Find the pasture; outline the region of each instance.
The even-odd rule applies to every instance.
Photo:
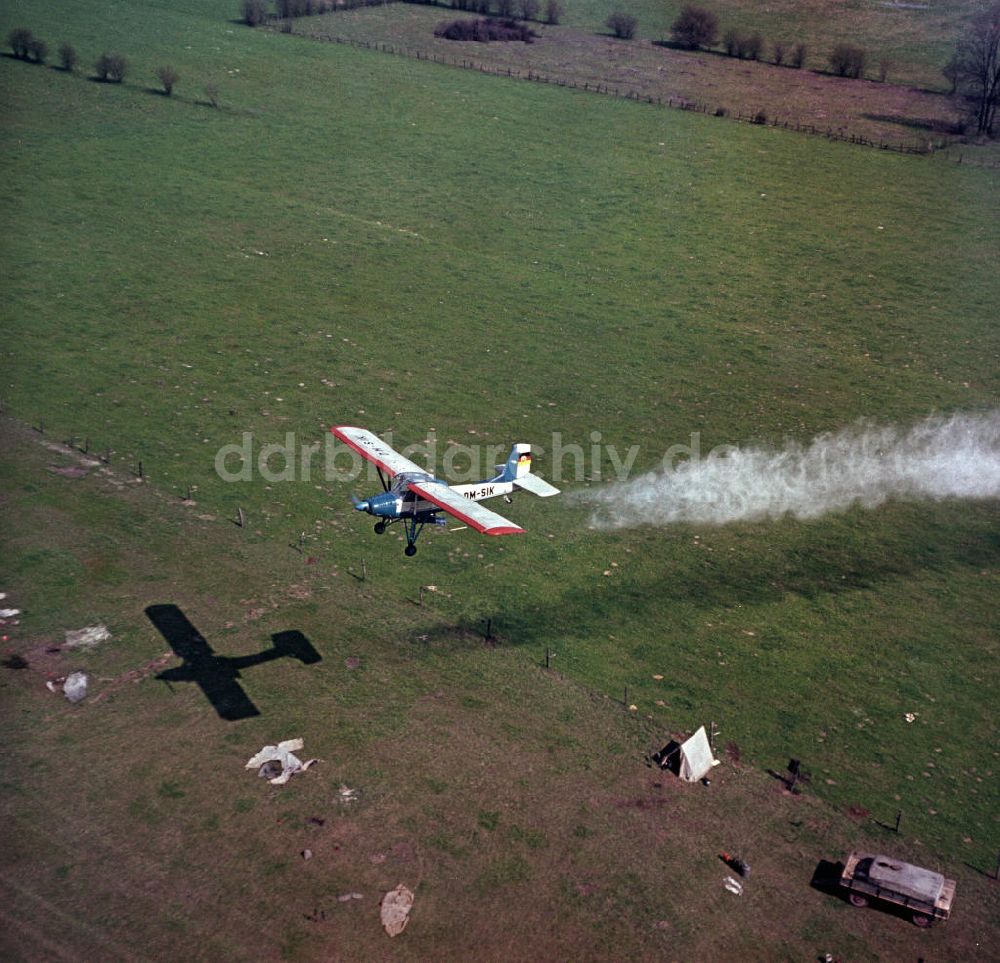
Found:
[[[807,45],[813,65],[824,64],[829,52],[837,43],[849,42],[867,49],[872,66],[887,57],[894,65],[897,82],[936,89],[943,86],[940,69],[950,56],[956,33],[968,22],[977,7],[966,0],[954,2],[896,2],[892,0],[852,2],[834,7],[822,0],[782,0],[762,6],[746,0],[723,4],[711,2],[699,4],[717,13],[722,34],[729,29],[750,33],[759,32],[765,39],[769,51],[774,41]],[[660,4],[642,0],[630,3],[616,3],[605,0],[566,0],[565,24],[600,29],[613,9],[627,10],[639,20],[638,35],[652,40],[669,39],[670,28],[684,2]]]
[[[997,396],[997,173],[926,158],[905,157],[243,28],[227,3],[7,3],[0,20],[80,51],[79,74],[4,59],[2,387],[5,422],[7,530],[0,589],[25,613],[8,646],[28,655],[28,670],[0,669],[11,751],[3,802],[16,846],[3,877],[20,919],[43,910],[63,941],[128,958],[136,935],[183,956],[373,958],[388,951],[382,932],[351,924],[336,895],[364,887],[369,915],[378,887],[409,873],[427,918],[390,946],[410,958],[457,957],[506,931],[495,958],[528,958],[532,944],[556,956],[755,955],[763,944],[791,958],[830,948],[853,959],[916,952],[921,939],[892,917],[860,917],[807,886],[814,863],[858,842],[874,842],[957,875],[965,917],[930,935],[951,953],[968,953],[997,926],[986,879],[997,852],[997,504],[897,504],[808,522],[597,532],[573,500],[516,501],[509,514],[529,530],[524,538],[482,540],[467,532],[430,532],[412,561],[349,507],[366,485],[321,477],[224,483],[215,472],[215,452],[251,431],[254,444],[319,442],[331,423],[357,423],[407,442],[541,446],[538,471],[573,490],[612,473],[608,447],[638,446],[635,470],[653,468],[670,445],[800,441],[864,417],[907,424],[933,411],[992,409]],[[71,627],[106,620],[116,639],[83,663],[108,686],[166,649],[142,610],[161,602],[179,605],[219,652],[254,653],[284,629],[304,631],[324,658],[312,668],[282,661],[246,672],[262,717],[224,723],[195,688],[146,680],[71,710],[44,691],[45,647]],[[713,719],[733,748],[711,789],[681,790],[641,764],[645,751]],[[325,763],[276,794],[240,767],[264,742],[298,734]],[[73,456],[40,449],[24,426],[110,454],[113,476],[66,479],[45,469]],[[712,860],[735,836],[759,871],[737,911]],[[797,755],[814,774],[805,799],[787,799],[765,773]],[[85,74],[109,47],[132,62],[123,86],[96,84]],[[330,803],[341,780],[364,791],[355,816]],[[156,93],[155,69],[169,62],[181,76],[171,99]],[[309,844],[305,816],[324,815],[328,831]],[[588,456],[557,461],[553,433]],[[690,882],[691,898],[663,886],[664,871]],[[900,838],[877,826],[904,811]],[[554,650],[557,676],[538,666]]]

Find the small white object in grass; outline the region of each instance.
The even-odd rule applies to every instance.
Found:
[[[65,632],[65,647],[69,648],[90,649],[111,638],[111,634],[106,625],[98,624],[99,625],[85,627],[79,630]]]
[[[741,895],[743,891],[743,885],[732,876],[726,876],[724,882],[725,888],[730,892],[736,895]]]
[[[0,609],[0,618],[12,618],[20,614],[20,610],[12,608],[7,608],[5,609]]]
[[[407,925],[414,898],[414,894],[404,884],[399,884],[395,889],[388,892],[384,895],[381,902],[380,915],[382,924],[389,936],[394,937],[403,931]]]
[[[246,769],[259,769],[269,762],[274,761],[281,765],[281,773],[268,781],[273,785],[284,785],[294,773],[306,770],[318,760],[311,759],[304,763],[293,753],[302,749],[304,744],[302,739],[294,739],[281,742],[276,745],[269,745],[264,747],[245,764]]]
[[[86,674],[82,672],[74,672],[68,676],[63,686],[63,691],[67,699],[72,703],[77,703],[86,697],[87,691],[88,678]]]
[[[907,712],[904,716],[905,720],[909,723],[914,722],[917,714],[912,712]]]

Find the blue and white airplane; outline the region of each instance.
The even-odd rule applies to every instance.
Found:
[[[559,494],[559,490],[531,472],[530,444],[515,444],[505,465],[497,466],[498,474],[491,479],[469,484],[451,485],[429,473],[394,450],[370,431],[359,427],[335,426],[330,428],[331,433],[376,466],[384,491],[363,500],[354,499],[355,510],[369,513],[377,519],[374,530],[378,535],[384,533],[387,526],[397,521],[403,521],[406,534],[405,555],[415,556],[417,538],[425,523],[445,524],[445,520],[436,516],[445,511],[479,532],[489,535],[523,534],[524,530],[498,514],[478,504],[482,500],[503,495],[508,502],[513,491],[523,490],[542,497]]]

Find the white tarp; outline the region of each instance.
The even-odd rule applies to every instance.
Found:
[[[66,698],[72,703],[76,703],[83,700],[86,697],[88,684],[88,678],[85,672],[74,672],[67,677],[63,686],[63,690]]]
[[[303,739],[299,738],[281,742],[276,745],[269,745],[264,747],[246,763],[245,769],[259,769],[272,762],[279,764],[282,771],[268,782],[274,785],[282,785],[288,782],[292,774],[306,770],[318,760],[311,759],[304,763],[294,754],[303,748],[304,744]]]
[[[945,880],[942,874],[882,855],[872,857],[867,874],[869,880],[883,887],[932,904],[937,902],[944,887]]]
[[[680,758],[679,775],[682,780],[695,782],[703,778],[713,766],[718,765],[718,760],[714,759],[704,726],[702,726],[680,747]]]
[[[70,630],[65,632],[65,648],[89,649],[111,638],[111,634],[106,625],[99,624],[94,626],[90,626],[74,631]]]
[[[409,915],[414,899],[414,894],[404,884],[399,884],[395,889],[388,892],[382,898],[380,910],[381,923],[390,937],[394,937],[404,930],[409,920]]]

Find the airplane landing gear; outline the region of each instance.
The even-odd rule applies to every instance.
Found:
[[[417,550],[415,543],[424,526],[428,520],[433,520],[433,516],[421,515],[414,515],[403,519],[407,543],[405,547],[404,552],[407,557],[411,557],[415,555]]]
[[[386,523],[379,520],[374,526],[374,532],[379,535],[383,534],[386,530]]]

